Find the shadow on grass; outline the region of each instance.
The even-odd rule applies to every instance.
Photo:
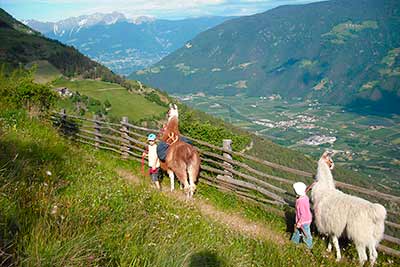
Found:
[[[79,132],[79,128],[80,126],[76,120],[69,118],[68,118],[61,116],[55,116],[57,117],[53,117],[52,121],[54,127],[58,128],[59,132],[66,137],[73,137]]]
[[[285,214],[286,232],[291,234],[294,232],[295,216],[295,211],[294,209],[289,207],[285,207],[284,214]]]
[[[42,188],[54,188],[59,187],[59,180],[58,176],[54,176],[46,175],[45,171],[51,168],[52,171],[62,169],[65,165],[63,162],[63,157],[64,147],[59,147],[53,144],[45,144],[45,142],[25,141],[14,137],[10,138],[0,136],[0,201],[1,205],[0,210],[0,266],[18,266],[19,258],[17,250],[18,236],[21,231],[29,231],[29,227],[34,227],[33,223],[40,214],[38,210],[38,203],[48,197],[44,192],[49,192],[53,190],[46,191]],[[43,186],[45,181],[47,186]]]
[[[210,252],[212,251],[205,250],[191,255],[189,262],[189,267],[220,267],[227,266],[225,260],[218,256],[215,252]]]

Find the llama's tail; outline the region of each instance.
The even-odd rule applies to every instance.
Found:
[[[380,204],[375,203],[374,205],[373,203],[373,214],[371,214],[375,225],[374,232],[374,236],[377,243],[381,240],[382,240],[384,232],[384,222],[386,218],[386,214],[387,214],[385,207]]]

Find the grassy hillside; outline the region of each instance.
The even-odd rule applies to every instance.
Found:
[[[33,61],[25,65],[25,68],[29,69],[33,67],[35,68],[34,80],[37,84],[38,83],[44,84],[52,81],[58,78],[62,75],[59,70],[52,65],[52,64],[45,60],[36,60],[38,61]]]
[[[52,87],[66,87],[73,91],[78,92],[82,95],[85,95],[99,101],[103,102],[107,101],[112,105],[107,115],[120,119],[124,116],[128,116],[129,119],[136,121],[153,116],[160,117],[166,113],[166,108],[145,98],[145,96],[137,93],[130,92],[125,88],[115,83],[92,80],[74,80],[58,79],[52,83]],[[72,111],[75,107],[68,101],[63,101],[61,106],[65,106],[70,107],[68,111]]]
[[[73,47],[67,46],[57,41],[48,39],[44,37],[39,33],[33,30],[16,20],[3,9],[0,8],[0,40],[0,63],[3,63],[12,68],[28,65],[37,62],[47,61],[65,76],[80,76],[84,78],[99,78],[105,81],[118,83],[131,90],[131,85],[121,77],[115,74],[107,68],[83,55]]]
[[[339,263],[335,262],[332,254],[325,254],[325,242],[314,233],[315,239],[314,249],[310,253],[303,245],[295,246],[288,241],[293,225],[293,210],[272,207],[262,208],[240,200],[234,195],[222,193],[200,182],[194,202],[186,202],[181,191],[173,193],[155,191],[150,186],[149,176],[141,174],[139,162],[121,161],[119,156],[74,143],[70,140],[62,138],[47,120],[46,111],[50,109],[55,97],[49,86],[33,84],[31,74],[19,70],[10,76],[0,75],[0,250],[0,261],[3,266],[189,266],[357,266],[354,246],[345,246],[345,259]],[[245,146],[249,137],[244,133],[203,114],[183,108],[183,127],[197,137],[213,133],[221,137],[233,136],[241,146]],[[297,153],[292,158],[290,151],[276,146],[273,150],[268,141],[255,140],[256,150],[265,155],[267,149],[271,157],[282,154],[281,160],[293,166],[301,165],[301,155]],[[399,263],[397,259],[380,256],[377,266],[386,266]],[[164,180],[162,184],[166,190],[170,181]],[[203,123],[197,124],[197,118],[203,118]],[[213,143],[221,140],[210,138]]]
[[[285,233],[286,225],[284,220],[240,201],[232,196],[222,194],[201,185],[195,201],[204,201],[210,205],[218,203],[219,217],[204,214],[196,205],[179,201],[179,191],[175,194],[161,193],[148,187],[149,179],[140,175],[140,165],[130,162],[123,162],[109,154],[77,146],[61,138],[51,126],[36,119],[29,119],[22,110],[2,110],[0,114],[1,121],[0,130],[0,170],[1,248],[5,253],[0,256],[4,267],[13,264],[20,266],[159,266],[357,266],[356,262],[346,259],[340,263],[335,263],[333,257],[324,253],[324,242],[317,238],[312,255],[302,246],[294,246],[287,241],[289,234]],[[256,222],[264,229],[268,229],[268,236],[252,235],[221,223],[228,214],[235,214],[244,220]],[[385,266],[392,260],[382,256],[378,261],[380,266]],[[354,255],[354,249],[350,248],[344,254],[351,259]]]

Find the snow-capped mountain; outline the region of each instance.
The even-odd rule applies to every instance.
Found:
[[[90,15],[83,15],[81,16],[68,18],[57,22],[43,22],[35,20],[27,20],[23,21],[26,25],[32,28],[37,30],[46,35],[51,32],[52,32],[54,36],[60,36],[67,35],[71,36],[75,33],[79,32],[83,28],[87,28],[98,24],[103,25],[110,25],[119,22],[128,20],[122,13],[114,12],[109,14],[97,13]]]
[[[33,20],[24,21],[25,24],[40,32],[49,38],[58,40],[63,43],[73,46],[86,55],[95,60],[105,65],[117,73],[127,75],[137,70],[145,68],[157,62],[170,53],[184,45],[199,33],[217,25],[230,18],[227,17],[204,17],[191,19],[177,20],[161,20],[150,17],[140,16],[133,18],[127,18],[123,14],[116,12],[108,14],[103,14],[99,13],[70,18],[56,22],[41,22]]]

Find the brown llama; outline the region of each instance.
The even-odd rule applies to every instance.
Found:
[[[200,167],[200,158],[197,149],[191,145],[179,139],[180,135],[179,129],[178,112],[177,106],[175,104],[170,106],[168,113],[168,121],[162,134],[161,140],[169,145],[166,156],[165,162],[161,162],[161,168],[167,172],[170,178],[171,191],[174,191],[174,177],[176,176],[183,186],[188,198],[192,197],[196,189],[196,184]]]

